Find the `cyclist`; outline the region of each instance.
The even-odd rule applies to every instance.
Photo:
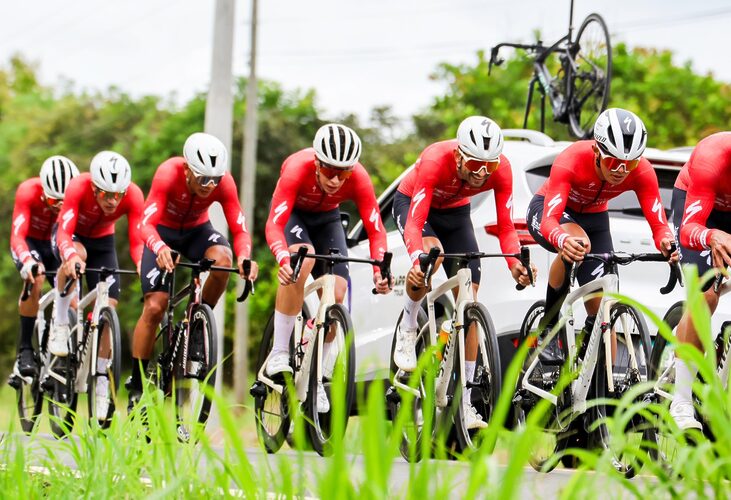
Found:
[[[611,108],[601,113],[594,126],[594,139],[575,142],[558,155],[554,162],[548,179],[536,193],[529,206],[527,216],[529,232],[544,249],[558,254],[550,266],[546,295],[545,316],[541,327],[549,330],[555,326],[560,306],[569,290],[569,270],[572,263],[582,261],[588,251],[600,253],[613,251],[607,203],[625,191],[634,191],[652,231],[656,248],[676,262],[678,253],[668,254],[674,239],[668,225],[660,196],[657,177],[650,162],[642,157],[647,141],[647,131],[639,117],[625,109]],[[577,281],[582,285],[604,274],[603,264],[583,265],[578,268]],[[563,363],[563,355],[555,338],[540,355],[543,363],[557,365]],[[588,316],[587,327],[592,326],[601,298],[597,297],[586,302]]]
[[[699,141],[681,174],[674,190],[673,205],[680,212],[675,219],[680,227],[681,262],[698,266],[698,272],[702,275],[711,268],[724,269],[731,264],[731,182],[728,177],[731,167],[731,132],[719,132]],[[680,429],[702,429],[701,423],[696,419],[692,401],[692,384],[696,377],[698,368],[688,364],[680,358],[675,359],[675,391],[669,412]],[[679,341],[690,343],[702,352],[704,350],[690,316],[686,310],[678,324],[677,335]],[[717,308],[719,295],[708,282],[704,290],[704,296],[712,315]]]
[[[387,247],[386,237],[372,183],[366,170],[359,160],[362,142],[353,130],[343,125],[332,123],[321,126],[315,135],[312,148],[303,149],[287,157],[282,165],[278,182],[274,192],[266,229],[267,242],[279,265],[278,278],[280,285],[277,291],[274,316],[273,348],[265,371],[270,376],[284,372],[292,372],[289,356],[289,343],[296,316],[302,310],[306,277],[311,273],[315,279],[324,273],[324,263],[314,264],[313,259],[304,259],[298,281],[293,283],[293,270],[290,265],[290,255],[305,245],[310,253],[327,254],[331,248],[339,250],[341,255],[347,256],[346,235],[342,226],[339,205],[349,199],[355,202],[369,238],[371,259],[381,259]],[[346,263],[338,263],[333,267],[336,274],[335,297],[338,303],[342,303],[347,289],[348,267]],[[373,281],[378,293],[384,294],[390,291],[387,280],[381,276],[379,268],[373,267]],[[321,381],[318,381],[318,412],[329,412],[329,402]],[[332,339],[325,337],[323,359],[328,361]]]
[[[401,182],[393,201],[393,214],[413,264],[408,273],[404,311],[397,334],[393,360],[400,369],[408,372],[413,371],[417,364],[415,345],[417,337],[417,317],[421,301],[428,291],[424,284],[424,274],[419,267],[419,256],[437,246],[444,252],[462,253],[479,251],[470,215],[470,197],[490,189],[494,191],[501,250],[505,253],[516,253],[520,252],[518,236],[512,221],[512,172],[510,162],[502,153],[504,140],[500,127],[491,119],[481,116],[472,116],[463,120],[457,129],[457,138],[432,144],[422,152],[414,167]],[[467,380],[471,382],[474,376],[478,348],[475,330],[470,329],[466,338],[465,369]],[[464,398],[466,426],[470,429],[488,426],[470,403],[469,389]],[[528,272],[517,258],[506,258],[509,270],[516,281],[524,285],[529,285]],[[481,276],[479,260],[471,260],[470,265],[473,291],[476,298]],[[449,277],[457,273],[457,262],[451,261],[445,269]]]
[[[251,255],[251,241],[239,200],[235,182],[228,170],[227,150],[220,140],[210,134],[194,133],[185,140],[182,157],[177,156],[164,161],[158,168],[153,178],[149,194],[145,202],[140,230],[145,243],[141,266],[142,289],[144,296],[143,311],[134,329],[132,351],[133,364],[132,375],[126,384],[129,391],[129,411],[138,402],[142,392],[142,380],[154,347],[156,329],[162,320],[168,304],[169,292],[161,288],[161,276],[164,271],[171,272],[175,266],[171,252],[175,250],[192,261],[208,258],[214,260],[217,266],[231,266],[233,259],[230,244],[224,235],[214,229],[208,217],[208,209],[213,202],[220,202],[233,237],[233,245],[237,256],[237,266],[242,277],[256,280],[258,269],[256,263],[252,262],[250,276],[243,275],[243,261]],[[212,308],[225,290],[229,273],[211,270],[202,291],[203,302]],[[191,343],[191,359],[203,359],[203,338],[192,338]]]
[[[142,242],[138,228],[141,218],[144,199],[141,189],[131,181],[131,169],[127,160],[120,154],[110,151],[102,151],[94,156],[90,165],[90,172],[82,174],[72,181],[67,190],[64,205],[54,229],[55,236],[52,241],[56,256],[62,263],[63,272],[58,275],[53,325],[48,345],[49,352],[57,356],[68,356],[69,321],[68,312],[74,293],[63,297],[60,292],[68,279],[74,280],[78,278],[75,268],[78,263],[82,274],[87,266],[94,268],[104,267],[117,268],[118,264],[114,234],[116,221],[126,214],[128,221],[129,249],[131,258],[138,270],[142,253]],[[104,376],[98,378],[95,397],[99,415],[107,415],[109,402],[109,379]],[[97,361],[97,373],[105,376],[111,363],[108,343],[102,343]],[[113,276],[107,279],[112,281],[109,291],[109,304],[115,308],[121,291],[118,278]],[[87,273],[86,278],[88,289],[93,289],[99,281],[99,273]]]
[[[10,241],[12,258],[24,281],[34,283],[31,294],[27,300],[19,302],[20,323],[21,324],[17,358],[18,371],[23,376],[34,376],[38,371],[33,351],[32,338],[45,271],[55,271],[58,265],[51,248],[51,229],[62,206],[66,189],[72,178],[79,175],[78,167],[69,159],[59,155],[49,157],[42,165],[39,176],[27,180],[20,184],[16,192]],[[32,268],[34,264],[38,266],[37,276],[32,277]]]

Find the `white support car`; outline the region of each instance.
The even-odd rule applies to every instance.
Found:
[[[556,142],[546,135],[537,131],[504,129],[506,139],[503,153],[512,164],[514,198],[513,217],[522,244],[530,245],[532,262],[538,267],[539,281],[535,287],[517,291],[504,259],[488,259],[483,261],[479,299],[489,310],[498,333],[503,370],[508,365],[515,351],[515,340],[525,313],[534,301],[544,298],[548,265],[554,256],[536,244],[528,232],[525,217],[530,200],[548,176],[554,160],[571,142]],[[369,266],[350,266],[351,284],[348,297],[355,333],[357,358],[356,375],[358,382],[389,379],[390,352],[395,325],[403,306],[405,276],[411,265],[402,238],[397,229],[391,210],[394,192],[408,169],[387,188],[378,199],[384,226],[388,234],[388,246],[393,255],[392,270],[394,278],[394,292],[385,296],[372,294],[372,272]],[[684,290],[679,287],[669,295],[663,296],[658,292],[668,278],[668,266],[663,263],[637,263],[620,271],[621,291],[647,305],[661,318],[672,304],[684,297]],[[649,225],[644,218],[635,195],[630,191],[610,202],[611,226],[615,249],[631,252],[655,252]],[[648,148],[644,156],[650,160],[657,172],[666,213],[669,213],[673,185],[678,172],[690,155],[690,148],[666,151]],[[485,192],[472,199],[472,216],[480,251],[500,253],[496,229],[496,215],[492,192]],[[369,248],[362,222],[358,222],[349,233],[349,252],[354,256],[369,257]],[[440,270],[434,280],[443,280],[447,276]],[[651,333],[657,331],[648,321]]]

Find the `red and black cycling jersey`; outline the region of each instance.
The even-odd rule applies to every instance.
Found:
[[[503,253],[516,253],[520,251],[519,239],[512,220],[512,171],[510,163],[505,156],[501,155],[499,168],[491,175],[481,187],[475,188],[459,178],[454,152],[458,145],[458,140],[454,139],[435,143],[425,148],[413,168],[400,183],[398,191],[412,199],[404,230],[404,241],[413,264],[417,261],[420,254],[424,252],[422,233],[430,208],[443,209],[454,208],[468,205],[472,196],[485,191],[494,190],[499,240]],[[519,261],[514,258],[507,258],[508,267]]]
[[[309,212],[325,212],[333,210],[345,201],[352,200],[356,205],[369,239],[370,254],[372,259],[381,259],[387,247],[386,237],[372,183],[368,174],[362,164],[355,163],[352,176],[346,179],[338,191],[331,195],[322,190],[317,180],[314,149],[306,148],[287,157],[281,167],[280,176],[273,194],[272,204],[265,231],[268,244],[279,265],[289,264],[290,258],[284,233],[284,229],[293,209]]]
[[[157,224],[180,231],[202,225],[209,220],[208,209],[213,202],[220,202],[233,238],[233,246],[237,256],[249,258],[251,254],[251,238],[246,226],[246,220],[240,205],[237,189],[232,175],[226,172],[218,185],[209,196],[204,198],[193,194],[188,187],[185,172],[186,163],[184,157],[173,157],[162,163],[158,168],[153,178],[150,191],[144,205],[141,227],[141,232],[146,246],[155,254],[167,246],[157,231]]]
[[[680,171],[678,175],[674,184],[674,188],[677,188],[686,191],[690,182],[690,178],[688,170],[689,163],[687,162]]]
[[[12,228],[10,240],[11,251],[20,262],[25,263],[28,259],[32,258],[26,238],[30,238],[50,242],[52,226],[56,219],[56,214],[45,202],[43,197],[44,193],[40,178],[36,176],[21,183],[16,191],[12,222]]]
[[[629,173],[623,182],[617,185],[613,185],[599,177],[599,168],[593,148],[594,140],[587,140],[574,143],[557,156],[552,166],[549,177],[536,194],[545,196],[543,217],[540,228],[542,234],[551,244],[560,249],[569,234],[562,229],[559,221],[566,206],[578,213],[600,213],[608,210],[608,201],[627,191],[635,191],[645,217],[650,225],[656,247],[661,250],[661,241],[665,238],[672,239],[673,235],[668,226],[664,208],[660,197],[657,177],[651,163],[643,157],[637,168]]]
[[[695,250],[709,249],[709,238],[713,230],[706,227],[707,220],[712,211],[731,212],[731,132],[721,132],[712,135],[700,141],[694,149],[687,164],[689,181],[684,212],[680,230],[680,239],[683,246]]]
[[[97,201],[94,191],[90,173],[84,173],[71,180],[65,192],[63,207],[58,217],[58,226],[56,238],[59,252],[64,260],[71,258],[76,252],[72,239],[73,235],[96,239],[114,234],[116,221],[124,215],[128,218],[129,252],[134,264],[139,265],[142,254],[142,241],[139,230],[144,199],[141,189],[135,183],[130,183],[123,197],[113,213],[105,214]]]

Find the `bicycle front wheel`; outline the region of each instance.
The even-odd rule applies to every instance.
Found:
[[[39,378],[37,374],[30,378],[30,383],[26,378],[11,376],[15,378],[15,383],[18,414],[22,430],[27,434],[31,434],[37,422],[42,409],[43,399],[40,389]],[[33,348],[36,366],[40,366],[40,347],[34,345]],[[32,338],[34,341],[41,338],[38,332],[38,323],[35,322]]]
[[[89,418],[97,421],[102,428],[108,428],[115,410],[115,402],[121,375],[121,330],[117,313],[112,307],[105,307],[100,311],[98,324],[93,334],[98,336],[98,347],[97,352],[91,354],[97,356],[95,373],[89,369],[88,382],[88,402]],[[108,367],[104,370],[99,370],[100,359],[108,359]]]
[[[333,440],[341,438],[345,432],[355,393],[355,350],[352,323],[348,310],[341,304],[334,304],[328,308],[324,328],[319,328],[316,336],[310,372],[307,398],[305,402],[305,413],[310,422],[309,433],[314,450],[323,457],[332,454]],[[320,338],[323,334],[330,344],[327,357],[320,350]],[[327,408],[317,392],[324,390],[327,401]],[[320,378],[318,376],[318,360],[321,365]],[[323,389],[317,387],[321,383]]]
[[[455,408],[455,428],[461,451],[475,451],[482,443],[478,432],[488,424],[500,425],[504,422],[493,422],[493,414],[498,401],[502,384],[500,362],[496,332],[491,318],[485,306],[479,303],[472,303],[465,308],[463,334],[457,337],[457,347],[454,351],[455,360],[454,367],[455,393],[452,402]],[[467,344],[467,336],[473,332],[477,335],[477,355],[473,380],[463,380],[463,361],[460,356],[459,342]],[[476,419],[467,414],[476,411]],[[494,442],[484,444],[494,447]],[[463,393],[463,387],[468,389]]]
[[[609,99],[612,65],[612,56],[610,39],[608,29],[602,17],[595,13],[589,15],[580,26],[575,43],[569,47],[571,57],[572,69],[569,82],[571,93],[571,100],[568,104],[569,128],[572,134],[579,139],[585,139],[590,137],[596,120],[601,112],[605,110]]]
[[[56,438],[62,438],[71,432],[75,422],[77,403],[77,394],[75,390],[75,375],[76,367],[72,360],[72,356],[70,352],[69,355],[64,357],[51,356],[49,367],[49,375],[44,388],[48,395],[48,405],[50,425],[52,432]]]
[[[210,307],[204,304],[197,304],[193,308],[188,329],[188,349],[183,349],[182,344],[178,350],[173,383],[175,390],[175,401],[176,405],[178,438],[184,442],[188,441],[195,431],[202,432],[208,419],[212,402],[209,393],[214,390],[216,371],[218,361],[217,342],[217,330],[213,313]]]
[[[637,412],[621,429],[616,428],[620,421],[609,422],[623,397],[637,384],[648,381],[649,368],[648,355],[651,351],[649,333],[643,317],[637,310],[626,304],[616,303],[611,307],[609,327],[615,338],[612,342],[612,352],[607,353],[604,342],[600,347],[600,352],[594,376],[594,393],[598,400],[593,408],[591,417],[596,425],[594,432],[597,444],[603,449],[610,451],[615,468],[627,477],[633,477],[642,465],[638,451],[641,447],[645,432],[652,425]],[[613,390],[609,390],[607,360],[610,362]],[[631,401],[624,401],[627,405],[642,401],[644,395],[638,395]],[[623,440],[611,435],[616,432],[622,435]]]

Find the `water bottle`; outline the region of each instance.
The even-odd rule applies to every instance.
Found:
[[[450,335],[452,331],[452,320],[445,320],[441,325],[437,341],[437,346],[438,348],[436,354],[438,360],[441,361],[443,358],[443,351],[449,340]]]

